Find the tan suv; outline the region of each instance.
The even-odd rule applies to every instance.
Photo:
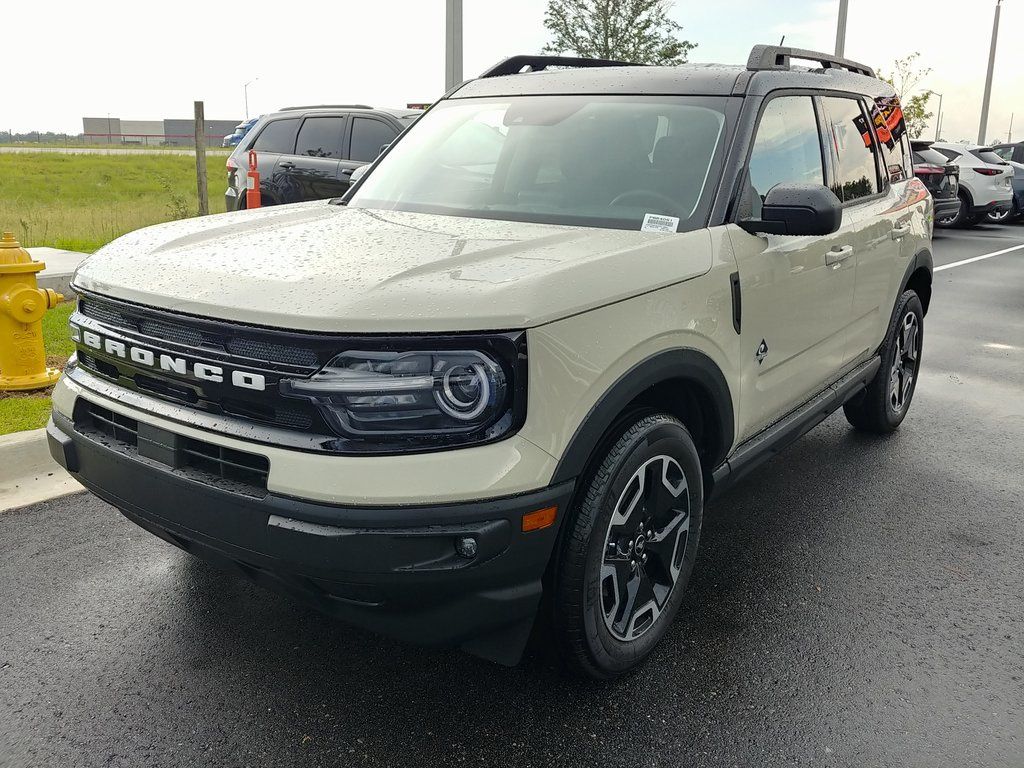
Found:
[[[931,199],[913,174],[907,137],[891,88],[862,65],[811,52],[758,45],[746,66],[646,67],[555,57],[515,57],[449,93],[380,157],[344,198],[172,222],[124,236],[85,261],[74,280],[81,298],[71,328],[79,353],[54,392],[51,451],[81,482],[141,526],[184,549],[372,630],[419,643],[454,646],[503,663],[517,662],[537,619],[575,671],[602,679],[623,673],[645,659],[676,614],[695,561],[705,501],[842,406],[854,427],[879,434],[896,428],[908,412],[921,360],[922,324],[931,289]],[[791,58],[811,59],[815,68],[791,67]]]

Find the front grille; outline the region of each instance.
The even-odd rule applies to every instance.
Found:
[[[120,307],[96,299],[83,297],[79,302],[78,309],[83,315],[118,329],[135,331],[153,339],[158,339],[194,348],[220,349],[240,357],[295,366],[318,366],[318,357],[315,350],[309,348],[268,341],[256,337],[259,332],[236,326],[229,335],[202,329],[199,325],[171,319],[166,314],[158,318],[143,310],[136,310],[130,307]]]
[[[269,463],[266,457],[220,446],[180,435],[165,433],[174,444],[173,450],[167,452],[174,465],[152,459],[140,453],[140,426],[137,420],[122,415],[80,397],[74,412],[75,429],[82,435],[138,460],[150,462],[193,480],[230,492],[262,498],[266,495]]]

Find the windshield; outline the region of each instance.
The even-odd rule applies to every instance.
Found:
[[[547,223],[680,232],[702,226],[724,145],[725,98],[587,96],[532,96],[444,101],[427,112],[364,179],[348,201],[350,206]]]

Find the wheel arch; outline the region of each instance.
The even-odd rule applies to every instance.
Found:
[[[679,418],[690,431],[698,448],[706,481],[710,481],[711,473],[724,459],[731,447],[734,435],[734,415],[731,394],[724,374],[712,359],[696,349],[678,348],[663,351],[640,362],[624,374],[600,398],[577,428],[555,470],[552,484],[577,478],[585,474],[608,440],[613,438],[618,424],[635,413],[646,410],[664,411]]]
[[[907,290],[913,290],[919,295],[925,315],[927,314],[932,294],[933,260],[931,252],[926,248],[921,248],[908,266],[903,277],[897,299]]]

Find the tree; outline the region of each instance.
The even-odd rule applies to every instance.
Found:
[[[686,62],[688,54],[697,45],[675,37],[681,26],[666,15],[672,3],[668,0],[550,0],[543,24],[552,33],[553,39],[543,49],[544,53],[560,54],[568,52],[582,57],[619,60],[645,64],[674,65]]]
[[[907,130],[911,138],[918,138],[922,135],[933,115],[934,114],[926,109],[933,92],[926,90],[914,94],[915,87],[932,72],[931,68],[917,69],[917,61],[920,52],[915,52],[894,61],[892,75],[886,75],[880,70],[878,74],[880,78],[892,85],[901,103]]]

